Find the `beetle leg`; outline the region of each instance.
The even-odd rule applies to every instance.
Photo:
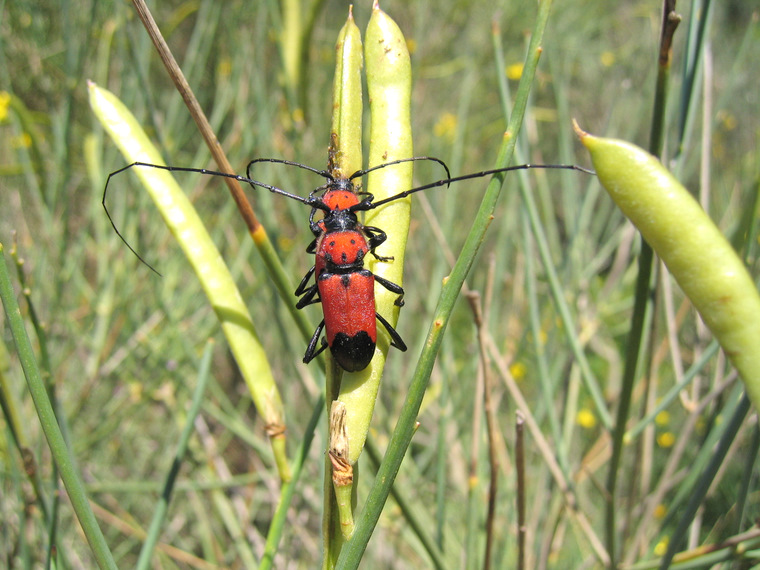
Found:
[[[384,243],[387,239],[387,234],[379,228],[371,226],[363,226],[363,230],[367,236],[369,249],[373,256],[380,261],[387,262],[394,260],[392,256],[380,256],[374,252],[375,248]]]
[[[384,287],[390,291],[399,295],[394,304],[400,307],[404,305],[403,296],[404,298],[404,291],[402,287],[397,284],[377,275],[373,276],[377,282]]]
[[[294,293],[297,296],[303,295],[307,290],[307,285],[309,281],[314,274],[315,266],[312,266],[307,272],[299,284]]]
[[[385,319],[378,313],[376,313],[376,317],[385,328],[389,334],[391,338],[391,346],[398,348],[400,351],[405,352],[407,349],[407,347],[402,339],[396,330],[391,326],[389,322]]]
[[[315,349],[324,327],[324,318],[317,327],[310,341],[303,359],[303,362],[307,364],[313,359],[323,352],[328,347],[326,340],[323,339],[322,345],[319,349]]]

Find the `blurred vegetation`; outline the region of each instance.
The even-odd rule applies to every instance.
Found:
[[[97,126],[87,102],[86,79],[112,90],[141,118],[169,164],[213,168],[207,152],[129,2],[4,2],[0,34],[0,236],[7,252],[16,243],[29,300],[42,324],[34,336],[75,457],[91,494],[96,514],[119,566],[134,566],[195,387],[201,354],[209,336],[222,341],[216,320],[180,251],[132,175],[118,177],[108,193],[109,208],[126,239],[164,276],[159,278],[137,260],[114,233],[100,205],[106,175],[125,164]],[[528,176],[512,175],[468,286],[484,297],[486,330],[496,354],[515,378],[562,469],[576,501],[569,510],[530,434],[526,434],[528,567],[599,567],[588,532],[577,525],[577,512],[591,522],[591,533],[603,539],[609,437],[583,384],[567,338],[577,336],[614,417],[631,315],[638,238],[595,181],[577,173],[533,171]],[[242,170],[252,157],[280,157],[321,168],[326,166],[335,37],[347,14],[345,2],[318,2],[311,35],[284,38],[282,6],[276,2],[165,1],[151,8],[234,166]],[[646,363],[633,394],[631,428],[647,415],[695,363],[703,362],[683,391],[632,435],[617,488],[620,562],[627,565],[661,556],[739,398],[740,387],[721,355],[701,359],[713,340],[675,287],[659,287]],[[572,116],[588,131],[647,145],[651,123],[661,11],[658,2],[578,0],[555,3],[521,140],[521,162],[589,164],[569,128]],[[381,6],[402,26],[412,49],[415,153],[443,158],[455,175],[491,168],[506,124],[499,94],[500,72],[514,88],[535,14],[535,2],[442,1],[387,2]],[[753,277],[760,275],[756,253],[760,118],[760,31],[757,8],[741,1],[713,5],[682,148],[675,147],[683,110],[682,71],[693,2],[676,5],[684,20],[676,34],[667,121],[665,161],[688,187],[704,196],[713,218],[744,252]],[[238,567],[260,557],[280,490],[263,426],[221,341],[215,349],[212,376],[154,561],[156,567]],[[449,567],[481,567],[488,482],[477,333],[466,301],[461,303],[450,326],[411,450],[395,484],[439,546]],[[406,304],[398,327],[410,348],[406,354],[391,352],[373,424],[373,438],[382,450],[394,424],[441,285],[473,217],[486,182],[471,181],[417,195],[405,276]],[[305,345],[271,284],[221,180],[189,174],[180,178],[221,250],[251,310],[283,392],[293,453],[321,390],[320,370],[300,364]],[[757,416],[753,409],[741,425],[680,550],[721,542],[752,528],[760,514]],[[39,511],[4,409],[0,456],[0,559],[13,568],[40,567],[51,532]],[[324,436],[318,434],[295,494],[275,567],[314,568],[321,560],[321,507]],[[513,567],[517,549],[515,507],[515,403],[497,374],[499,487],[493,567]],[[6,326],[0,351],[3,396],[19,417],[17,438],[33,459],[47,500],[55,491],[50,458]],[[304,207],[262,192],[250,196],[295,285],[312,262],[303,250],[311,239]],[[429,559],[400,509],[390,502],[365,555],[367,568],[429,567]],[[519,182],[532,185],[551,259],[576,328],[564,330],[516,188]],[[54,529],[61,566],[88,569],[95,564],[63,498]],[[304,196],[323,181],[298,169],[261,165],[255,177]],[[283,68],[281,46],[299,42],[308,38],[297,86]],[[492,23],[499,22],[505,69],[496,69]],[[434,168],[420,163],[415,175],[420,185],[440,175]],[[371,12],[369,1],[353,8],[362,30]],[[364,454],[360,497],[374,468]],[[304,3],[302,27],[311,11]]]

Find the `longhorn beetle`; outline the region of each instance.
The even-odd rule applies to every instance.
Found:
[[[315,238],[306,249],[307,253],[315,254],[315,261],[294,292],[300,298],[295,305],[298,309],[321,302],[324,317],[316,328],[302,360],[307,364],[328,347],[339,365],[348,372],[364,370],[373,358],[377,340],[377,320],[381,323],[391,338],[391,345],[405,352],[407,348],[397,331],[376,311],[374,297],[374,282],[399,295],[394,304],[403,306],[404,291],[401,286],[374,274],[364,267],[364,260],[369,253],[382,262],[393,258],[377,256],[375,249],[388,239],[386,233],[377,227],[363,225],[358,219],[357,212],[370,210],[420,191],[460,181],[516,170],[534,168],[575,170],[592,174],[593,172],[575,165],[520,165],[483,171],[451,178],[448,167],[442,160],[432,157],[414,157],[393,161],[355,172],[347,178],[338,177],[326,170],[321,170],[291,161],[271,158],[254,159],[248,164],[245,176],[193,168],[168,166],[136,162],[109,174],[104,191],[102,203],[114,230],[134,254],[154,271],[121,235],[106,206],[107,189],[112,177],[133,167],[151,167],[170,171],[189,172],[232,178],[300,202],[311,208],[308,224]],[[373,171],[400,163],[427,159],[439,163],[446,171],[446,178],[407,190],[376,202],[370,193],[357,191],[353,181]],[[305,198],[251,178],[253,164],[267,162],[294,166],[313,172],[326,179],[326,183],[313,191]],[[323,218],[315,221],[317,211],[323,211]],[[317,346],[324,329],[326,338]]]

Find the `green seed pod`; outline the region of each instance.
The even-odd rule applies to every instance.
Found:
[[[636,146],[623,141],[595,137],[581,130],[576,124],[575,129],[582,142],[590,152],[593,164],[602,185],[663,261],[684,292],[691,301],[744,380],[748,396],[756,408],[760,409],[760,296],[746,268],[730,244],[695,199],[662,165],[658,159]]]
[[[164,170],[149,168],[136,168],[135,173],[151,196],[170,230],[177,240],[194,270],[216,314],[256,406],[266,423],[281,478],[287,482],[291,476],[285,453],[285,426],[281,398],[273,378],[266,354],[258,339],[251,317],[228,269],[194,208],[171,174]],[[144,162],[163,165],[162,158],[135,118],[117,97],[108,91],[88,83],[90,104],[98,120],[120,150],[128,162]]]
[[[411,62],[405,38],[396,23],[375,4],[365,37],[365,57],[371,116],[370,129],[369,167],[413,156],[411,120]],[[411,198],[407,197],[368,212],[364,223],[382,228],[388,235],[388,239],[378,250],[378,255],[394,257],[391,262],[383,262],[373,259],[369,262],[372,272],[398,284],[402,285],[404,256],[410,221]],[[368,176],[367,189],[377,201],[413,187],[413,166],[411,161],[372,172]],[[379,310],[394,326],[398,319],[399,307],[395,305],[396,294],[378,287],[376,296]]]
[[[411,101],[411,63],[404,36],[394,21],[375,4],[366,32],[364,52],[371,114],[370,129],[369,167],[412,156],[410,105]],[[362,451],[372,415],[389,344],[388,335],[382,327],[378,327],[378,347],[369,368],[355,374],[344,374],[338,399],[346,405],[346,428],[350,444],[348,459],[351,464],[355,463]],[[370,257],[369,268],[373,273],[401,285],[404,255],[410,218],[410,198],[405,198],[367,212],[365,224],[379,227],[387,233],[388,240],[378,248],[378,255],[392,257],[392,261],[382,262]],[[369,174],[366,190],[379,200],[412,187],[412,167],[409,162],[378,170]],[[395,303],[399,296],[376,284],[375,291],[376,308],[394,327],[398,319],[399,308]]]
[[[361,70],[363,62],[361,34],[354,21],[351,10],[349,10],[349,16],[339,34],[336,44],[336,64],[333,88],[333,111],[331,136],[331,163],[328,167],[334,176],[348,177],[362,168],[362,116],[363,110]]]
[[[328,449],[328,466],[331,471],[336,505],[325,505],[325,528],[331,528],[333,532],[326,533],[325,552],[327,558],[341,550],[343,540],[348,540],[354,529],[353,514],[353,464],[363,448],[377,393],[377,387],[366,380],[370,377],[370,367],[357,373],[344,373],[335,365],[328,365],[327,385],[330,443]],[[330,158],[328,169],[334,176],[347,178],[362,168],[362,119],[363,109],[361,72],[363,61],[361,35],[349,7],[349,17],[340,32],[336,44],[336,64],[333,91],[333,112],[331,132]],[[340,395],[332,392],[337,374],[341,392],[346,386],[357,387],[349,391],[355,395],[350,412],[340,400]],[[331,515],[333,507],[337,509],[337,522]],[[353,450],[354,454],[351,460],[349,450]]]

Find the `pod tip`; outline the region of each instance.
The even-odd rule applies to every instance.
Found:
[[[581,141],[583,141],[583,139],[589,135],[589,134],[581,129],[578,123],[574,117],[572,121],[573,128],[576,134]]]

